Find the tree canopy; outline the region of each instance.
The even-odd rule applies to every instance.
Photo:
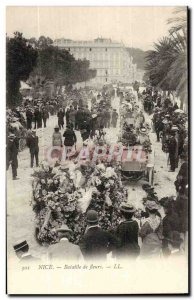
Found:
[[[7,37],[6,46],[6,60],[7,64],[6,73],[7,106],[11,107],[16,106],[21,102],[21,96],[19,92],[20,85],[20,81],[28,81],[32,87],[37,89],[40,87],[44,88],[44,84],[49,80],[53,81],[56,86],[71,85],[78,82],[84,82],[96,76],[96,70],[90,68],[90,62],[86,60],[76,60],[68,51],[52,46],[53,42],[49,37],[40,36],[38,40],[33,37],[27,40],[21,35],[23,33],[15,32],[13,38]]]
[[[168,23],[172,25],[169,31],[169,35],[163,38],[154,44],[154,50],[148,52],[148,54],[146,57],[147,62],[146,67],[146,77],[149,81],[151,85],[155,87],[160,88],[165,91],[176,91],[181,100],[182,104],[187,102],[187,78],[188,78],[187,74],[188,70],[187,65],[187,22],[185,10],[186,9],[180,8],[173,13],[177,16],[176,17],[169,19]]]
[[[77,83],[78,82],[84,82],[96,76],[96,70],[90,68],[90,62],[87,60],[79,60],[81,59],[76,60],[73,55],[71,55],[68,51],[63,49],[59,49],[58,47],[52,46],[52,39],[41,36],[37,42],[34,38],[31,38],[29,42],[33,44],[38,50],[38,54],[37,65],[31,74],[31,77],[39,76],[40,77],[45,78],[45,80],[50,80],[54,81],[55,85],[59,86]]]
[[[36,49],[35,50],[21,34],[23,33],[15,32],[13,38],[7,37],[6,42],[6,84],[7,102],[8,106],[12,107],[20,104],[21,96],[19,92],[20,84],[20,80],[25,81],[28,79],[29,75],[35,66],[37,61],[38,53]]]

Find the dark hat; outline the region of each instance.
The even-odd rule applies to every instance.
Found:
[[[87,222],[91,223],[95,223],[98,222],[98,215],[96,211],[94,210],[89,210],[87,213],[87,214],[86,218]]]
[[[22,248],[25,248],[23,247],[28,246],[28,244],[26,240],[23,241],[13,246],[14,250],[17,251],[22,250]]]
[[[151,185],[150,185],[146,183],[147,184],[143,184],[142,186],[142,189],[145,190],[151,188]]]
[[[128,203],[122,203],[120,207],[120,211],[121,211],[129,213],[135,212],[135,210],[136,210],[134,206]]]

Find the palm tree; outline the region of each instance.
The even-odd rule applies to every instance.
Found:
[[[186,11],[185,8],[179,8],[174,11],[175,17],[168,20],[168,23],[173,25],[172,26],[169,31],[169,36],[165,37],[154,44],[154,50],[148,52],[148,54],[146,58],[147,62],[146,68],[148,77],[150,78],[151,85],[162,89],[170,92],[175,91],[180,98],[181,102],[181,109],[183,106],[183,104],[187,105],[187,99],[188,95],[187,90],[187,81],[188,77],[187,72],[187,25]]]
[[[175,60],[170,67],[169,74],[169,78],[175,82],[177,83],[176,88],[177,94],[180,98],[181,102],[181,109],[185,103],[187,109],[188,97],[188,76],[187,53],[187,11],[185,7],[179,7],[174,11],[175,17],[168,20],[168,24],[172,24],[173,25],[169,31],[170,37],[173,43],[174,47],[176,47],[178,51],[177,55]]]

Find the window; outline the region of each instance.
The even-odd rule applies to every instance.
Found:
[[[107,79],[106,77],[106,81],[107,83]]]
[[[70,51],[70,48],[68,48],[68,51]]]
[[[108,75],[108,71],[106,69],[105,74]]]
[[[107,52],[107,48],[105,48],[106,53]]]
[[[92,51],[92,48],[90,48],[89,51]]]

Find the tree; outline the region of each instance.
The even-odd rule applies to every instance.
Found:
[[[20,80],[25,81],[28,79],[29,75],[33,69],[36,64],[37,57],[38,55],[37,50],[32,47],[22,35],[23,33],[15,32],[13,38],[7,37],[6,42],[6,86],[7,106],[12,107],[17,106],[21,100],[21,96],[19,92],[20,84]]]
[[[187,84],[188,70],[187,63],[187,21],[186,16],[185,9],[181,8],[174,12],[177,16],[168,20],[168,23],[173,25],[172,26],[169,31],[169,36],[162,39],[157,43],[154,44],[154,50],[148,52],[148,54],[146,58],[147,62],[146,67],[146,77],[148,77],[151,85],[155,87],[158,87],[165,91],[174,92],[175,90],[181,101],[181,108],[183,107],[183,103],[187,104],[188,99]]]
[[[68,51],[55,47],[51,45],[46,45],[46,38],[41,37],[41,46],[38,50],[38,54],[37,65],[31,74],[31,81],[34,81],[34,78],[41,77],[39,78],[44,78],[45,81],[50,80],[54,81],[56,86],[71,85],[78,82],[84,82],[96,76],[96,70],[89,69],[89,61],[85,60],[79,60],[81,59],[76,60]]]

